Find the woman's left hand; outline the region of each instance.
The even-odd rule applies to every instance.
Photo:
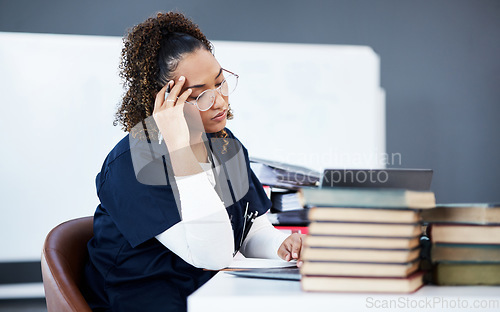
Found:
[[[277,253],[283,260],[288,261],[296,259],[298,268],[302,265],[302,261],[300,259],[300,255],[303,241],[306,235],[302,234],[294,233],[285,239],[279,248]]]

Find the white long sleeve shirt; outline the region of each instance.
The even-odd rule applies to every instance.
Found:
[[[227,267],[231,262],[233,257],[234,239],[232,228],[225,206],[214,189],[215,181],[210,163],[200,163],[204,171],[198,174],[182,177],[175,177],[180,198],[182,221],[156,236],[161,243],[175,253],[185,261],[196,267],[217,270]],[[276,252],[287,236],[273,227],[265,214],[256,218],[240,250],[243,255],[247,257],[272,258],[280,259]]]

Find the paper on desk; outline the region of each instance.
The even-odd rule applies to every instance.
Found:
[[[232,260],[234,261],[224,270],[231,269],[240,269],[263,268],[279,268],[292,267],[296,267],[296,259],[288,262],[280,259],[273,259],[251,258],[239,258],[237,257]]]

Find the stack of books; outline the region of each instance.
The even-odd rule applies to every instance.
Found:
[[[422,232],[420,210],[435,207],[435,198],[433,192],[395,189],[348,188],[304,188],[300,192],[303,203],[309,207],[309,227],[300,256],[304,262],[300,269],[302,277],[301,282],[303,290],[308,291],[373,292],[408,293],[416,290],[423,285],[423,273],[419,271],[419,261],[420,251],[419,242]]]
[[[424,222],[428,223],[428,232],[431,242],[430,258],[433,265],[433,282],[438,285],[500,285],[500,204],[448,204],[446,205],[439,205],[434,209],[423,212],[422,217]]]
[[[272,189],[271,197],[272,205],[273,209],[277,212],[286,212],[291,211],[302,210],[303,208],[300,201],[296,191],[292,191],[280,189]]]

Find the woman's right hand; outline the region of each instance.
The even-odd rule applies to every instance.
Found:
[[[185,77],[181,76],[176,84],[172,79],[158,93],[156,96],[153,114],[153,117],[162,135],[169,150],[177,150],[189,146],[190,142],[189,130],[184,113],[184,106],[186,100],[192,92],[192,89],[185,90],[179,97],[179,94],[185,82]],[[171,90],[166,99],[164,98],[168,88]]]

